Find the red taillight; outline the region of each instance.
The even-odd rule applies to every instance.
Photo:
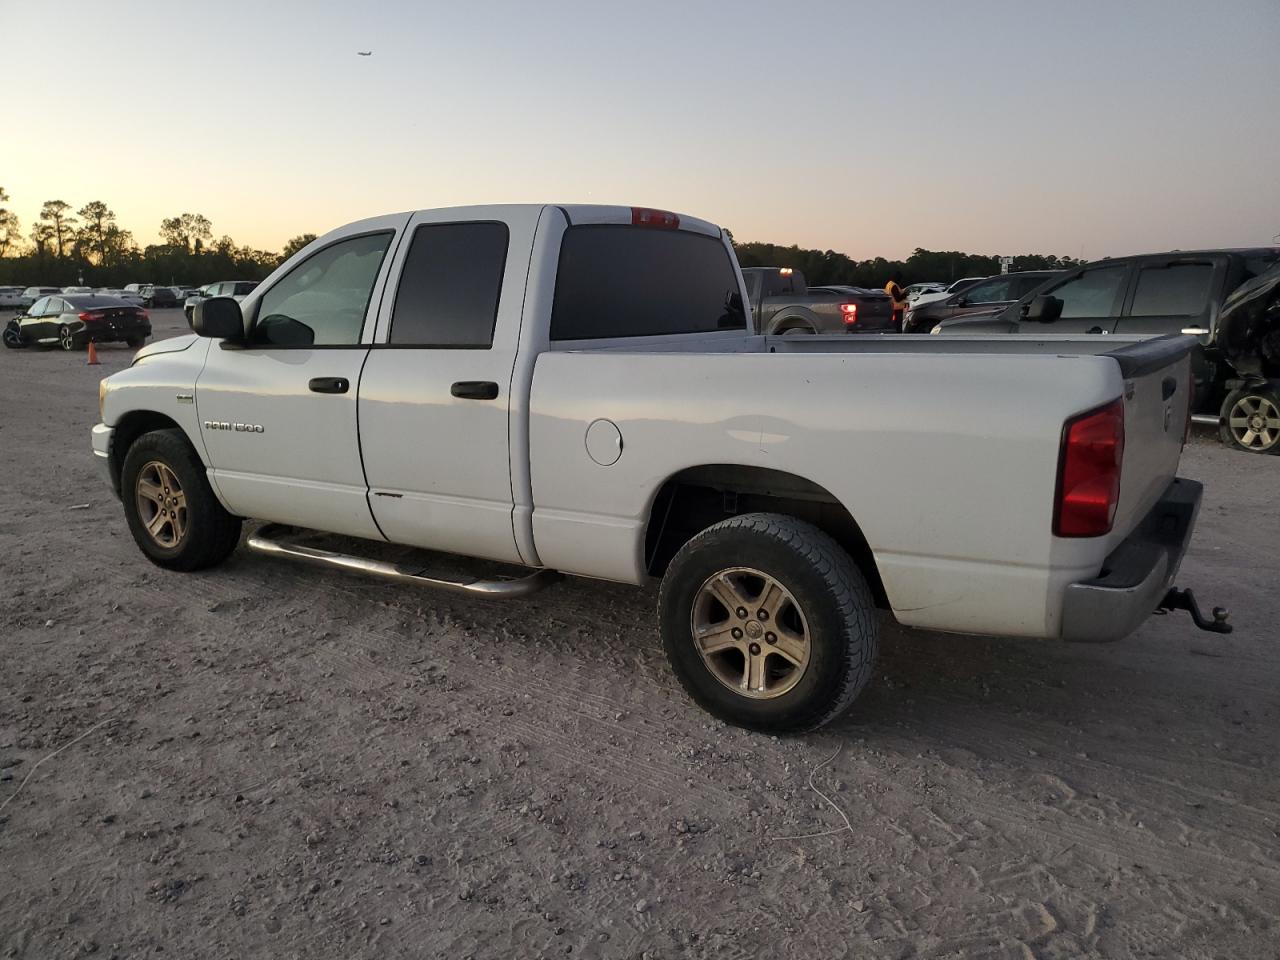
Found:
[[[1106,534],[1112,529],[1119,497],[1121,468],[1124,444],[1124,408],[1121,399],[1068,420],[1063,429],[1053,527],[1053,534],[1062,537],[1094,537]]]
[[[854,303],[842,303],[840,306],[843,322],[847,325],[854,325],[857,321],[858,304]]]
[[[78,319],[86,322],[100,320],[106,315],[100,312],[88,311],[78,313]]]
[[[136,312],[138,317],[142,319],[149,319],[149,314],[147,310],[140,308],[136,308]]]
[[[632,225],[671,229],[678,229],[680,224],[679,217],[675,214],[670,212],[648,208],[632,207]]]

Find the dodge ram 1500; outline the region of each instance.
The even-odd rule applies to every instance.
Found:
[[[1190,340],[1018,336],[975,338],[772,336],[757,334],[742,274],[726,233],[706,221],[640,207],[532,205],[426,210],[368,219],[337,229],[292,257],[242,300],[215,296],[194,307],[191,335],[154,343],[102,384],[92,447],[143,553],[158,565],[183,572],[217,565],[239,544],[243,519],[265,521],[247,539],[256,551],[488,596],[518,596],[566,574],[638,584],[660,577],[659,633],[675,673],[696,702],[730,722],[766,730],[813,729],[845,710],[869,679],[877,650],[877,604],[908,626],[963,633],[1097,641],[1123,637],[1161,605],[1194,608],[1193,599],[1170,588],[1191,534],[1202,488],[1176,475],[1187,424]],[[484,558],[527,567],[507,579],[444,582],[402,565],[299,543],[298,528]],[[948,497],[936,497],[932,478],[948,475]]]

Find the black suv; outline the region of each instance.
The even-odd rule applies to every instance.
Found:
[[[1185,333],[1200,338],[1200,348],[1192,355],[1196,386],[1196,413],[1211,422],[1225,423],[1234,394],[1244,385],[1232,361],[1219,349],[1216,340],[1224,306],[1232,293],[1280,263],[1280,247],[1168,252],[1101,260],[1055,276],[1012,304],[996,312],[941,321],[933,330],[939,334],[1020,333],[1156,335]],[[1237,445],[1260,453],[1256,445]]]

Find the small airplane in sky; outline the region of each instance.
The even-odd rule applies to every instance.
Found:
[[[372,55],[372,51],[357,51],[357,56],[367,57]]]

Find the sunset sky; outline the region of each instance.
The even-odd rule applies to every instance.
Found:
[[[485,202],[534,201],[625,203],[673,209],[729,226],[737,238],[841,250],[855,257],[904,257],[916,246],[994,254],[1037,252],[1093,257],[1172,248],[1270,243],[1280,231],[1280,0],[1139,0],[729,3],[706,0],[462,2],[79,2],[0,0],[0,33],[10,45],[1,182],[27,233],[44,200],[105,201],[142,243],[155,241],[160,219],[185,211],[202,213],[239,243],[276,250],[294,235],[393,210]]]

